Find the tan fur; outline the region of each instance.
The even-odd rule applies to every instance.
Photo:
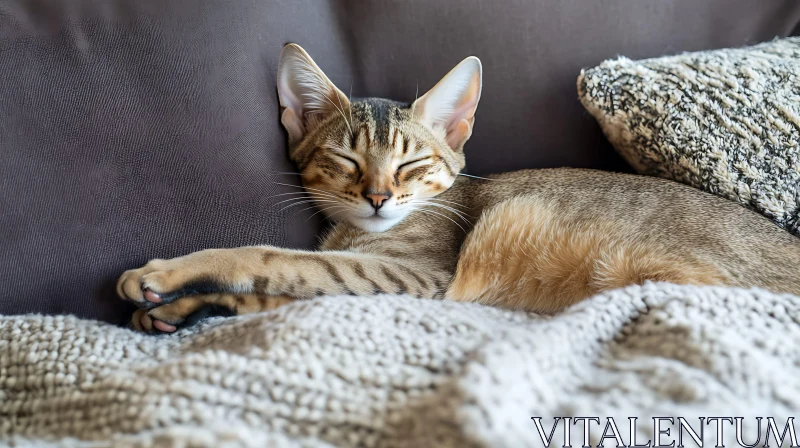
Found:
[[[457,301],[468,301],[519,309],[553,312],[604,290],[650,281],[664,281],[682,284],[724,284],[724,275],[713,267],[670,250],[654,241],[645,240],[633,229],[603,221],[584,222],[559,217],[557,207],[546,201],[528,197],[521,197],[503,201],[484,212],[462,247],[455,275],[445,297]]]
[[[443,110],[451,114],[432,122],[437,95],[427,94],[411,105],[376,99],[350,100],[331,84],[300,47],[288,46],[289,61],[300,61],[299,76],[311,80],[303,70],[315,72],[319,91],[313,92],[313,105],[298,104],[283,58],[279,69],[282,118],[290,136],[290,157],[298,166],[306,191],[285,193],[290,207],[313,202],[338,223],[325,235],[319,251],[299,251],[266,246],[206,250],[169,260],[155,260],[123,274],[118,283],[118,295],[145,307],[132,318],[135,328],[153,332],[154,320],[177,327],[211,304],[240,314],[265,310],[293,300],[336,294],[368,296],[385,293],[452,299],[551,314],[601,291],[651,281],[704,285],[756,286],[774,291],[800,294],[800,240],[775,226],[771,221],[730,201],[667,180],[579,169],[524,170],[483,179],[455,178],[465,163],[463,144],[471,132],[479,94],[480,68],[474,59],[465,60],[454,73],[470,81],[454,83],[469,87],[454,97],[459,103]],[[373,207],[366,198],[371,194],[391,197],[388,208],[406,213],[381,232],[368,231],[362,214]],[[452,88],[446,77],[436,88]]]

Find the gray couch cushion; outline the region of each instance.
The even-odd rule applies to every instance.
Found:
[[[417,79],[422,93],[466,55],[473,54],[481,58],[484,68],[484,85],[473,136],[466,146],[467,166],[471,173],[482,174],[526,167],[553,167],[562,166],[627,169],[604,138],[595,121],[582,108],[575,91],[575,80],[580,71],[621,54],[634,59],[705,49],[732,47],[761,42],[789,34],[800,21],[800,2],[793,0],[754,2],[750,0],[613,0],[597,1],[575,0],[401,0],[377,2],[362,0],[345,2],[349,6],[339,14],[351,35],[348,45],[348,55],[353,61],[356,76],[354,95],[384,95],[403,100],[413,101]],[[317,52],[313,45],[303,45],[314,56]]]
[[[284,42],[302,43],[336,84],[358,96],[379,95],[412,101],[417,83],[423,92],[466,55],[475,54],[483,59],[486,83],[473,138],[467,145],[468,165],[473,173],[562,165],[625,169],[591,118],[583,112],[573,90],[578,70],[620,53],[637,58],[684,51],[742,45],[788,34],[800,21],[800,4],[794,0],[755,2],[748,0],[659,0],[588,2],[581,0],[316,1],[128,0],[0,0],[0,283],[0,313],[69,313],[108,320],[125,320],[130,311],[112,296],[116,275],[153,257],[169,257],[208,247],[263,243],[310,248],[321,223],[282,208],[271,195],[288,190],[271,182],[295,182],[291,176],[274,178],[275,171],[291,171],[279,122],[274,80],[277,57]]]
[[[319,224],[289,210],[279,213],[272,195],[289,190],[271,182],[295,183],[294,176],[274,176],[275,172],[294,170],[285,155],[284,133],[279,129],[278,101],[273,78],[283,42],[302,37],[314,41],[318,59],[336,78],[350,78],[350,63],[337,55],[346,53],[334,13],[314,2],[221,2],[217,0],[153,1],[0,0],[0,186],[0,313],[42,312],[69,313],[108,320],[126,320],[131,310],[114,297],[114,284],[119,273],[155,257],[171,257],[208,247],[268,244],[307,247],[313,245]]]

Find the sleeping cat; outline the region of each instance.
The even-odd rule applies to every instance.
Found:
[[[753,286],[800,295],[800,241],[762,217],[734,203],[673,182],[655,178],[577,169],[526,170],[481,178],[458,177],[465,164],[464,145],[471,135],[482,86],[481,62],[473,56],[464,60],[423,96],[409,104],[374,98],[351,101],[334,85],[301,47],[290,43],[281,54],[277,81],[283,124],[288,133],[291,160],[297,163],[305,192],[287,193],[288,199],[313,200],[323,213],[337,222],[316,252],[264,246],[205,250],[169,260],[152,260],[141,268],[124,272],[118,283],[118,295],[141,306],[132,319],[138,330],[171,332],[210,314],[242,314],[270,309],[291,301],[338,294],[371,296],[386,293],[472,302],[545,313],[555,312],[599,292],[650,280],[682,284]]]

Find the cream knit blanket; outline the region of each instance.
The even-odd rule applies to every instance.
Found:
[[[608,416],[614,417],[627,445],[629,417],[637,417],[640,444],[652,438],[652,416],[683,416],[697,428],[697,416],[753,416],[744,425],[755,425],[755,416],[774,416],[780,427],[800,410],[800,298],[754,290],[649,284],[601,294],[551,319],[462,303],[387,296],[378,298],[332,297],[292,304],[270,313],[210,321],[170,336],[149,336],[101,323],[66,317],[0,317],[0,443],[18,446],[143,447],[390,446],[395,447],[543,446],[532,417],[540,416],[548,434],[555,416],[598,416],[602,424],[591,427],[595,446]],[[581,447],[583,435],[580,423],[572,428],[572,446]],[[707,426],[704,444],[714,446],[714,427]],[[735,433],[728,425],[724,438],[732,442]],[[563,428],[558,425],[554,439],[559,440]]]

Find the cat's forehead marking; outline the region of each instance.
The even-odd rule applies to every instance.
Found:
[[[407,103],[398,102],[390,100],[378,98],[368,98],[356,101],[354,105],[354,110],[358,111],[359,118],[369,124],[373,131],[375,142],[382,146],[389,146],[391,141],[391,135],[393,130],[401,119],[402,115],[401,111],[410,107]]]

